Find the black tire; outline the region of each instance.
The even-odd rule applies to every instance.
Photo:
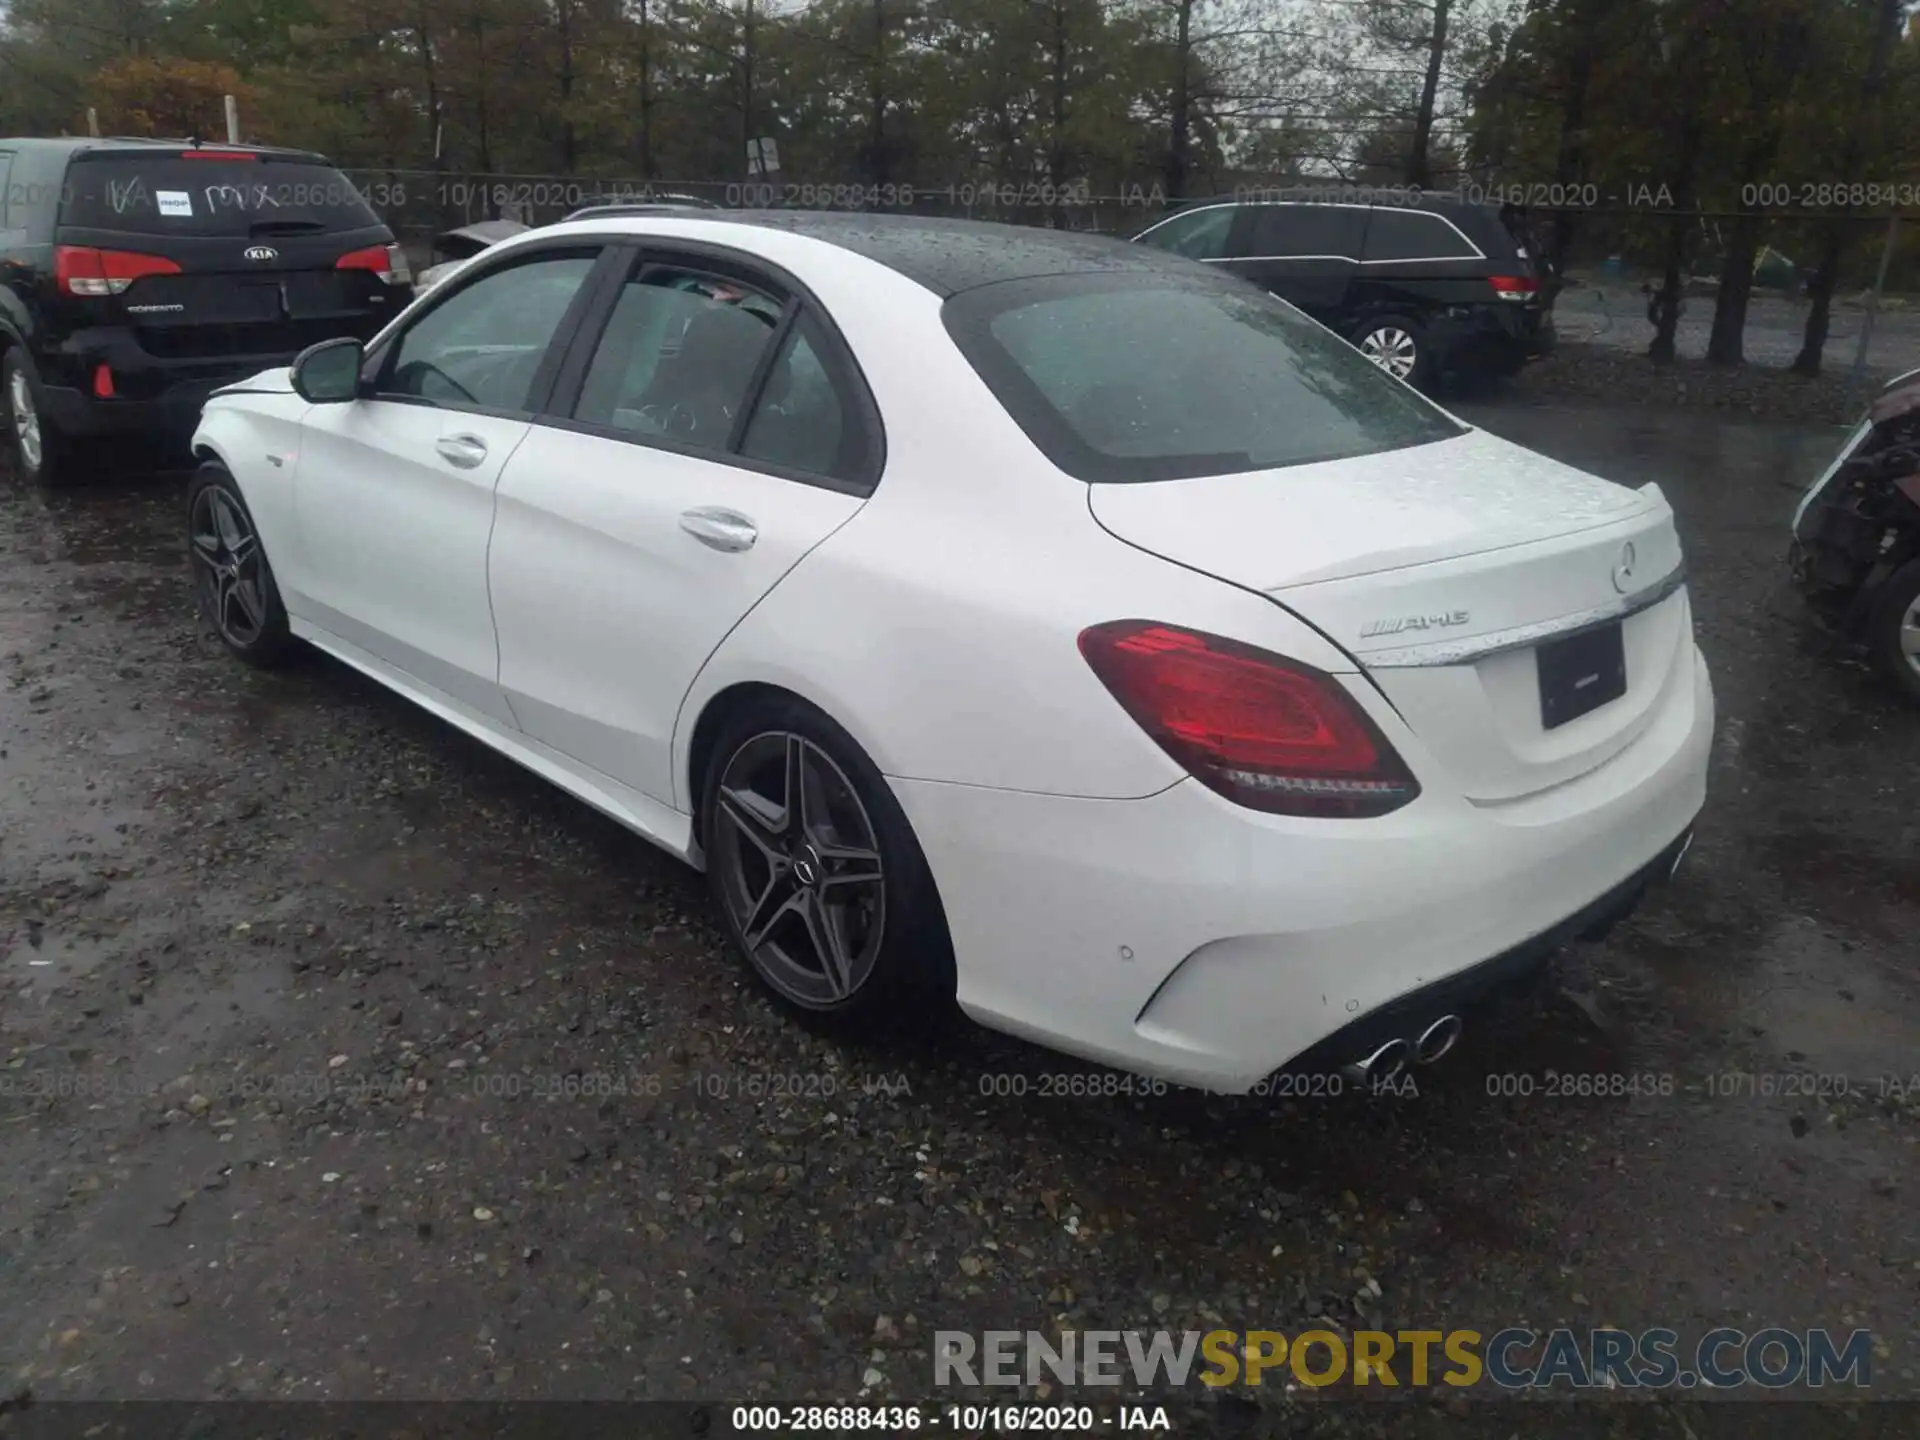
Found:
[[[14,466],[21,479],[44,488],[56,488],[70,478],[71,445],[49,422],[40,380],[27,354],[17,346],[11,346],[0,361],[0,414],[4,414]]]
[[[726,932],[764,988],[788,1011],[851,1033],[868,1036],[937,1027],[954,1013],[955,969],[944,913],[924,854],[889,786],[866,754],[834,720],[795,696],[773,696],[750,703],[726,719],[715,742],[702,786],[701,831],[710,885]],[[796,763],[802,767],[800,815],[787,801]],[[860,880],[869,863],[853,856],[872,856],[878,880]],[[835,946],[835,959],[823,959],[822,943]]]
[[[1351,343],[1377,365],[1416,388],[1427,391],[1435,379],[1437,367],[1425,329],[1418,321],[1403,313],[1372,315],[1354,327],[1351,333]]]
[[[1920,704],[1920,559],[1915,559],[1896,571],[1885,583],[1875,601],[1869,624],[1869,645],[1877,665],[1914,701]]]
[[[201,613],[235,657],[259,669],[281,664],[293,646],[288,620],[265,550],[239,487],[224,466],[211,462],[202,465],[190,481],[187,493],[187,535],[189,564]]]

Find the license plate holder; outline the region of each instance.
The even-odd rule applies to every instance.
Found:
[[[1623,626],[1617,622],[1539,645],[1536,650],[1543,729],[1550,730],[1575,720],[1626,694],[1626,674]]]

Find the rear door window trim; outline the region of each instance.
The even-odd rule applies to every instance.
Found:
[[[884,425],[866,377],[826,307],[792,274],[754,254],[707,242],[629,234],[622,246],[627,258],[595,297],[591,311],[572,335],[554,387],[533,419],[536,424],[677,454],[863,498],[872,495],[884,473],[886,453]],[[724,451],[578,419],[574,415],[589,370],[624,287],[655,266],[712,274],[751,286],[784,303],[782,315],[760,357],[743,406]],[[739,452],[773,367],[804,319],[808,321],[824,347],[819,357],[851,422],[863,428],[866,454],[859,475],[837,477],[754,459]]]

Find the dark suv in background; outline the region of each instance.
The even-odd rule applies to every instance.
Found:
[[[1496,207],[1427,196],[1401,203],[1307,198],[1275,200],[1234,197],[1194,202],[1134,237],[1136,241],[1221,266],[1285,299],[1346,338],[1389,372],[1423,389],[1446,376],[1508,376],[1551,344],[1551,320],[1541,298],[1539,277],[1522,224]]]
[[[0,139],[0,410],[11,430],[16,461],[24,476],[47,484],[58,479],[77,439],[140,432],[164,447],[186,439],[210,390],[291,359],[308,344],[338,336],[369,338],[408,302],[411,286],[402,252],[351,182],[319,155],[290,150],[146,140]]]

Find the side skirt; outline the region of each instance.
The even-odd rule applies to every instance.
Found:
[[[490,717],[478,713],[443,692],[394,667],[339,636],[296,617],[290,617],[291,632],[577,798],[678,859],[703,870],[705,860],[694,851],[691,817],[595,771],[581,766],[559,752],[521,733],[507,730]]]

